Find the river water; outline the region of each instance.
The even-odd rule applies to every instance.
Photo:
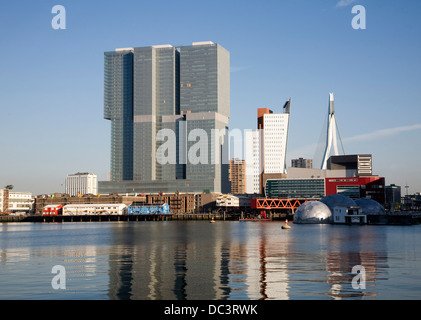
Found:
[[[81,300],[92,299],[100,300],[129,299],[177,300],[268,299],[421,299],[421,226],[385,226],[303,225],[293,224],[290,230],[281,229],[282,222],[184,221],[146,222],[12,223],[0,224],[0,299],[40,300],[73,299]],[[60,266],[58,270],[53,270],[53,266]]]

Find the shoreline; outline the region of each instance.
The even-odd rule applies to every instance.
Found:
[[[260,222],[259,219],[241,219],[241,215],[237,213],[185,213],[183,214],[172,214],[130,215],[126,214],[120,215],[52,215],[48,216],[38,215],[4,215],[0,216],[0,223],[32,222],[33,223],[54,223],[77,222],[108,222],[145,221],[209,221],[213,220],[220,221],[232,221],[255,222]],[[416,212],[412,211],[407,213],[376,215],[367,215],[368,219],[367,225],[416,225],[421,223],[421,212]],[[285,214],[273,214],[272,219],[268,222],[279,222],[287,220],[293,222],[293,216]]]

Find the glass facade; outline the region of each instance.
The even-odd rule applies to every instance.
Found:
[[[228,154],[226,161],[222,161],[222,151],[225,141],[223,137],[215,146],[211,139],[213,129],[227,129],[230,111],[229,100],[229,52],[217,44],[208,42],[177,48],[170,45],[165,45],[127,49],[118,49],[114,52],[105,53],[104,117],[112,121],[111,181],[133,180],[140,183],[131,186],[141,187],[146,183],[153,189],[152,184],[168,190],[159,181],[163,181],[169,186],[199,191],[221,192],[226,186],[229,191],[228,172]],[[199,149],[206,150],[207,163],[195,164],[189,162],[188,151],[196,143],[187,139],[193,129],[200,129],[207,133],[207,139]],[[168,140],[156,138],[162,129],[169,129],[175,133],[175,144],[176,162],[163,164],[157,158],[165,156],[156,151]],[[128,184],[115,183],[116,189],[112,192],[118,192]],[[215,150],[217,150],[219,158],[215,163]],[[107,189],[112,188],[112,184],[107,184]]]
[[[134,180],[150,180],[175,179],[175,170],[164,170],[164,176],[162,167],[156,160],[156,151],[161,143],[157,139],[156,135],[159,130],[166,127],[162,125],[162,116],[167,115],[176,115],[179,110],[179,86],[178,82],[179,76],[179,53],[173,46],[158,46],[135,48],[134,51],[134,145],[133,176]]]
[[[191,163],[192,159],[188,159],[188,163],[186,167],[186,179],[199,181],[203,181],[203,189],[218,192],[230,192],[229,171],[229,162],[228,155],[225,151],[228,145],[226,136],[230,112],[229,86],[230,82],[229,52],[218,44],[208,43],[180,47],[180,111],[187,116],[187,135],[193,134],[197,129],[206,132],[206,141],[198,140],[187,141],[187,150],[192,151],[197,150],[197,157],[201,159],[199,163]],[[218,139],[216,137],[216,130],[226,134]]]
[[[160,180],[186,179],[186,157],[181,155],[186,152],[185,141],[186,124],[184,116],[179,115],[175,115],[173,116],[165,116],[161,117],[160,125],[160,129],[167,130],[163,135],[164,137],[159,139],[158,144],[163,147],[164,154],[160,156],[160,153],[157,153],[157,179]]]
[[[266,196],[270,198],[289,199],[322,199],[325,195],[325,179],[274,179],[272,180],[270,179],[266,181]]]
[[[111,121],[111,181],[130,180],[133,178],[133,54],[131,50],[121,50],[114,52],[106,52],[104,55],[104,118]]]
[[[183,113],[192,112],[218,112],[229,118],[230,114],[230,102],[229,98],[230,82],[229,52],[218,44],[203,44],[199,45],[185,46],[180,47],[180,91],[181,95],[180,102],[180,108]]]
[[[339,186],[338,184],[337,189],[337,193],[351,198],[360,198],[360,186],[358,185],[353,185],[355,186],[350,185],[346,186]]]
[[[218,113],[208,112],[210,113],[187,114],[186,118],[188,139],[187,144],[187,154],[186,179],[192,180],[203,181],[203,190],[207,190],[226,193],[230,193],[229,170],[229,159],[227,151],[228,141],[228,118],[218,119]]]

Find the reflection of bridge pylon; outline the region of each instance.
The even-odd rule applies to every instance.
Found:
[[[335,116],[334,103],[334,98],[333,93],[329,93],[329,109],[327,129],[325,146],[321,169],[327,169],[327,161],[329,157],[333,146],[334,155],[339,155],[337,143],[337,135],[339,132]],[[344,151],[342,141],[339,135],[341,141],[342,148]]]

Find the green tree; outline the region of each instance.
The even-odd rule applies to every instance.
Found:
[[[15,187],[14,186],[9,184],[10,185],[6,185],[5,188],[6,189],[11,190]]]

